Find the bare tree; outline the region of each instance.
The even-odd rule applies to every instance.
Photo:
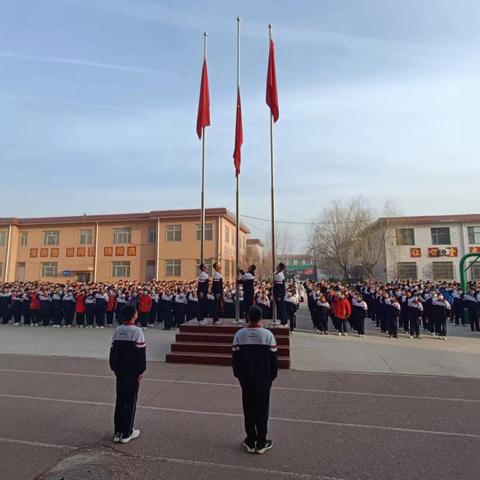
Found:
[[[379,218],[379,213],[374,210],[360,196],[346,202],[335,200],[317,217],[312,221],[310,237],[310,251],[315,260],[328,275],[341,276],[346,280],[354,276],[372,276],[375,267],[384,254],[385,248],[385,237],[388,231],[388,226],[387,222],[374,221]],[[394,211],[393,206],[388,202],[382,211],[389,212],[388,217]]]

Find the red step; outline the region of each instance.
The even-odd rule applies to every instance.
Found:
[[[204,326],[196,324],[186,323],[180,326],[180,333],[217,333],[230,334],[233,336],[237,331],[245,326],[241,324],[235,325],[236,324],[220,325],[206,325]],[[272,332],[275,336],[282,336],[289,335],[289,331],[287,327],[276,326],[268,327]],[[268,324],[266,324],[267,329]]]
[[[211,343],[217,343],[232,344],[233,340],[233,334],[224,333],[192,332],[185,333],[181,332],[176,334],[176,342],[188,342]],[[280,345],[289,345],[290,337],[285,335],[283,336],[278,335],[280,336],[276,336],[277,344]]]
[[[198,353],[200,352],[211,353],[232,354],[232,349],[231,344],[205,342],[207,343],[193,342],[179,342],[171,344],[171,352],[187,352]],[[289,346],[278,346],[278,352],[279,356],[289,357]]]
[[[166,355],[166,363],[200,364],[219,365],[228,366],[232,365],[232,354],[227,354],[183,352],[173,352]],[[290,361],[289,357],[278,356],[278,364],[279,368],[286,369],[290,368]]]

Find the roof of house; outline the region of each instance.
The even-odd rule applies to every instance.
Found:
[[[262,240],[258,239],[259,238],[256,238],[252,239],[247,239],[247,245],[260,245],[258,246],[263,247],[265,246]]]
[[[105,222],[120,222],[165,219],[173,219],[200,218],[200,209],[185,209],[181,210],[163,210],[140,213],[110,214],[98,215],[88,215],[52,217],[16,218],[17,217],[4,218],[0,218],[0,225],[38,225],[53,224],[57,225],[82,223]],[[210,217],[221,216],[226,218],[234,224],[236,223],[235,216],[227,208],[210,208],[205,210],[205,216]],[[246,225],[240,223],[240,229],[247,234],[251,232]]]
[[[416,224],[430,224],[443,223],[447,224],[456,223],[473,223],[480,222],[480,214],[455,214],[451,215],[436,215],[414,216],[385,217],[379,218],[376,223],[385,223],[385,222],[397,225],[400,224],[407,224],[411,225]]]

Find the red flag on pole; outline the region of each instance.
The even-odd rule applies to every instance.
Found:
[[[269,107],[275,123],[279,119],[279,107],[277,85],[276,76],[274,46],[273,42],[270,38],[269,54],[267,74],[266,91],[266,102]]]
[[[202,135],[202,129],[205,127],[210,125],[210,105],[209,90],[208,79],[207,62],[205,57],[203,64],[201,79],[199,102],[197,120],[197,124],[196,128],[199,139],[201,139]]]
[[[236,118],[235,141],[235,146],[233,155],[236,174],[237,176],[240,174],[241,156],[241,147],[243,143],[243,133],[242,118],[241,105],[240,90],[238,87],[237,92],[237,103]]]

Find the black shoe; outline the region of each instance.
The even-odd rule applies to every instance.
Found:
[[[273,447],[273,443],[272,440],[265,440],[267,441],[263,444],[257,444],[256,449],[256,453],[261,454],[265,453],[265,452]]]
[[[244,440],[242,444],[242,445],[246,450],[249,453],[256,453],[255,442],[247,442],[247,440]]]

